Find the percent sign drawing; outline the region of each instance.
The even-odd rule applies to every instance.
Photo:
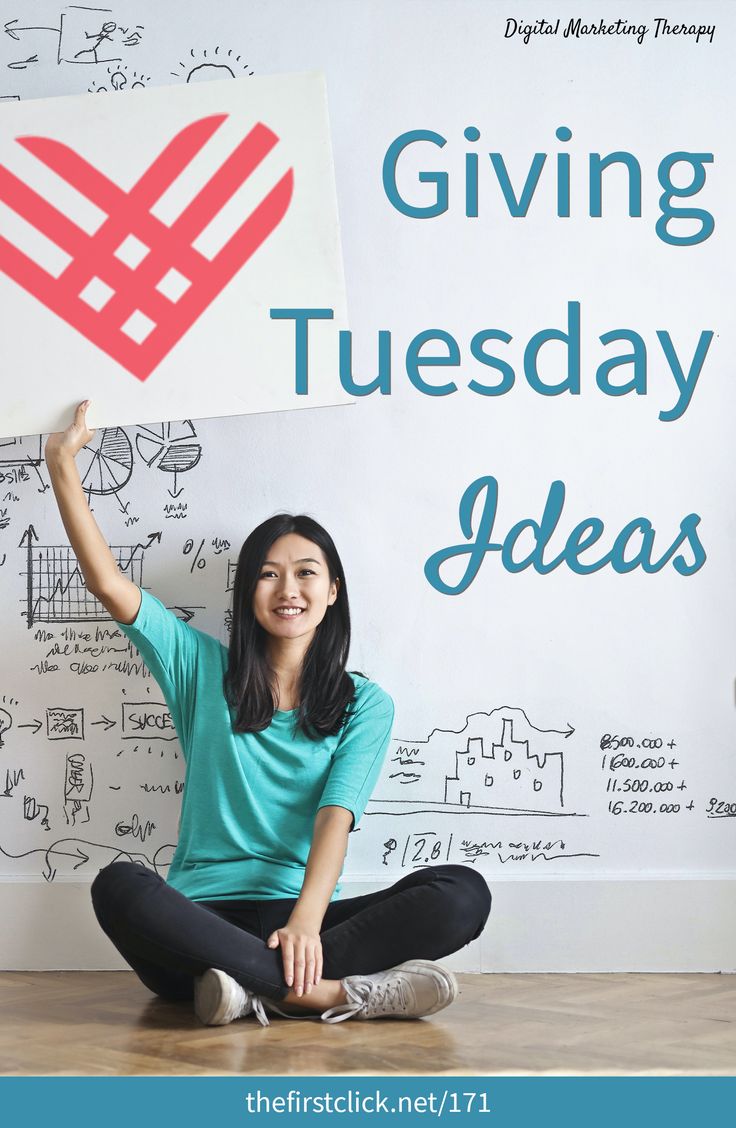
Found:
[[[202,569],[206,566],[206,561],[201,554],[205,543],[203,538],[193,556],[190,568],[192,574],[195,568]],[[183,554],[186,556],[193,552],[194,544],[193,538],[189,538],[185,543],[183,549]]]

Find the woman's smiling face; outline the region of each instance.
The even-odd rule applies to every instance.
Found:
[[[331,582],[327,562],[321,549],[315,543],[296,533],[289,533],[277,539],[270,547],[260,571],[253,598],[253,611],[256,619],[268,634],[283,638],[295,638],[312,633],[323,619],[327,608],[336,601],[339,581]]]

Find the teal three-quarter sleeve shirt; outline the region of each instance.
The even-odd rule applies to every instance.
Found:
[[[391,735],[395,707],[390,696],[375,683],[359,674],[349,673],[357,688],[350,715],[337,733],[313,742],[294,727],[297,710],[276,711],[270,725],[261,732],[237,733],[232,727],[236,711],[228,706],[223,689],[223,675],[228,666],[229,650],[216,639],[184,622],[147,591],[142,591],[142,603],[133,624],[116,624],[133,643],[162,690],[180,741],[186,764],[178,843],[166,881],[192,900],[296,898],[301,890],[318,808],[336,804],[352,812],[356,826],[377,782]],[[337,884],[332,900],[338,898],[341,887]]]

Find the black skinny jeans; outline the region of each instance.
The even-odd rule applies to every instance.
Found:
[[[144,985],[165,1000],[184,1000],[193,998],[193,979],[211,967],[221,969],[253,993],[280,1001],[290,992],[284,980],[281,950],[266,947],[267,936],[286,923],[297,899],[191,901],[152,870],[133,862],[110,863],[98,873],[91,887],[94,910],[101,927]],[[385,970],[412,958],[438,959],[459,949],[481,935],[491,908],[491,895],[483,877],[469,866],[446,864],[415,869],[385,890],[328,903],[322,926],[323,979],[336,979]]]

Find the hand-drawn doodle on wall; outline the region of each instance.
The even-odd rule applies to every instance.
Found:
[[[16,787],[23,781],[25,781],[25,773],[24,769],[6,768],[5,785],[4,789],[0,794],[0,798],[11,798]]]
[[[51,33],[57,37],[60,35],[60,26],[50,26],[29,25],[19,26],[19,17],[6,22],[3,30],[8,37],[13,40],[19,42],[30,34],[40,32],[44,32]]]
[[[14,698],[7,698],[3,695],[2,700],[3,706],[0,706],[0,749],[4,748],[4,735],[12,729],[13,725],[13,717],[10,711],[4,707],[6,705],[10,706],[19,704]]]
[[[177,736],[171,716],[167,706],[163,703],[148,701],[132,702],[124,701],[122,705],[122,740],[145,740],[160,739],[170,741],[176,740]]]
[[[458,861],[464,864],[475,864],[479,859],[492,857],[502,865],[513,863],[551,863],[582,858],[593,858],[601,856],[595,851],[570,849],[567,841],[542,835],[526,835],[525,840],[503,836],[486,840],[481,837],[461,838],[449,831],[439,832],[424,828],[406,834],[400,853],[397,838],[390,838],[381,845],[382,865],[389,866],[388,858],[395,854],[401,868],[411,867],[416,868],[437,863]]]
[[[119,22],[112,9],[88,6],[68,5],[60,14],[59,23],[49,26],[20,23],[20,16],[4,23],[5,35],[18,44],[19,58],[7,64],[9,69],[20,70],[38,62],[52,61],[58,64],[66,63],[93,65],[119,63],[126,52],[140,44],[145,26]]]
[[[107,427],[93,437],[78,454],[77,459],[81,482],[89,500],[90,495],[117,495],[130,479],[133,467],[132,445],[124,429],[119,427]]]
[[[42,875],[47,882],[53,881],[58,872],[51,859],[70,858],[74,864],[70,867],[66,862],[66,871],[77,871],[86,868],[89,875],[93,876],[105,864],[119,860],[136,861],[154,869],[158,873],[164,872],[170,863],[175,847],[168,843],[159,847],[152,856],[140,851],[126,850],[117,845],[72,837],[64,837],[56,840],[46,847],[38,847],[15,854],[0,845],[0,854],[7,858],[17,860],[36,854],[43,855]],[[37,804],[34,808],[33,801],[24,804],[30,815],[36,818],[49,808]],[[119,822],[116,828],[116,834],[133,833],[130,824]],[[94,857],[93,864],[87,865]],[[24,797],[29,801],[33,797]],[[140,830],[136,836],[140,838]]]
[[[42,435],[0,439],[0,467],[25,466],[40,466],[43,459],[42,450]]]
[[[67,6],[61,16],[58,58],[59,63],[92,64],[120,62],[125,50],[138,46],[142,39],[143,25],[123,25],[114,20],[112,9],[75,6]]]
[[[234,78],[237,74],[254,75],[247,62],[243,62],[240,55],[233,54],[233,50],[221,51],[219,45],[208,55],[207,48],[196,54],[194,49],[190,49],[190,58],[178,63],[178,70],[170,72],[174,78],[186,77],[186,82],[190,83],[218,79]]]
[[[233,592],[237,565],[237,561],[227,560],[226,594]],[[232,631],[232,608],[231,603],[225,608],[224,621],[224,628],[229,636]]]
[[[82,708],[66,707],[48,707],[46,711],[47,740],[84,740],[84,712]]]
[[[736,802],[731,802],[714,797],[711,797],[708,802],[706,810],[707,819],[736,818]]]
[[[43,494],[51,487],[42,477],[39,468],[42,461],[42,436],[28,436],[19,438],[0,439],[0,483],[13,487],[29,482],[34,474],[38,480],[37,492]],[[20,496],[11,487],[0,498],[0,502],[20,502]],[[7,508],[0,508],[0,532],[8,527],[11,520]],[[5,562],[6,556],[4,552],[0,557],[0,566]]]
[[[389,759],[392,792],[369,803],[368,814],[412,814],[424,812],[479,813],[501,815],[569,816],[576,813],[564,811],[564,743],[575,731],[569,724],[566,730],[540,729],[531,724],[523,709],[513,707],[501,707],[491,711],[470,713],[462,730],[434,729],[426,740],[410,741],[394,740],[395,749]],[[441,797],[432,781],[437,778],[437,765],[446,768]]]
[[[185,421],[164,423],[158,426],[140,426],[135,440],[136,450],[148,467],[154,467],[162,472],[173,474],[173,489],[167,491],[173,499],[183,492],[183,487],[177,490],[177,475],[190,470],[197,465],[201,457],[202,449],[200,443],[191,441],[197,438],[196,431],[190,419]]]
[[[89,804],[91,800],[94,782],[92,764],[82,751],[75,751],[67,756],[66,763],[64,797],[64,814],[68,825],[76,826],[77,822],[86,823],[90,821],[90,813]]]
[[[18,57],[5,65],[12,70],[24,70],[39,62],[58,62],[58,54],[61,26],[45,26],[26,24],[20,25],[20,18],[15,18],[5,22],[3,30],[10,41],[18,44],[17,51]]]
[[[106,76],[98,79],[94,79],[88,88],[88,92],[93,93],[116,91],[126,89],[145,89],[151,81],[151,76],[144,75],[134,70],[130,71],[126,64],[108,65]]]
[[[17,70],[24,70],[36,63],[38,63],[39,60],[37,55],[32,55],[23,59],[19,59],[7,64],[8,69]]]
[[[61,808],[68,826],[79,826],[91,822],[94,781],[93,764],[89,753],[78,746],[66,755],[64,763],[62,803],[42,802],[29,785],[24,768],[4,765],[4,788],[0,793],[0,808],[3,812],[1,827],[4,835],[10,833],[15,815],[16,830],[31,823],[49,835],[54,829],[54,812]],[[164,874],[173,856],[174,844],[167,842],[148,853],[122,848],[119,843],[106,841],[97,833],[94,841],[73,837],[57,838],[53,843],[22,850],[10,850],[5,842],[0,847],[0,855],[16,862],[38,856],[43,865],[41,872],[46,881],[53,881],[59,868],[69,874],[86,868],[92,876],[107,861],[122,859],[141,862]],[[57,707],[47,709],[47,739],[83,739],[84,714],[80,707]],[[134,813],[129,817],[117,820],[109,832],[116,838],[131,836],[144,842],[157,826],[151,820]],[[13,713],[19,702],[6,694],[0,699],[7,708],[0,708],[0,736],[13,730],[32,729],[34,736],[44,727],[38,719],[29,723],[13,724]],[[152,711],[161,719],[165,709],[164,705],[145,703],[129,705],[131,717],[138,723],[142,710]],[[146,739],[155,735],[156,722],[146,721],[145,728]],[[157,790],[171,792],[170,784],[159,786],[143,785],[143,791]],[[103,716],[92,724],[105,724],[105,732],[116,723]],[[175,783],[174,794],[180,795],[184,784]],[[2,799],[11,800],[8,804],[1,804]]]
[[[39,819],[39,824],[47,831],[51,830],[49,819],[49,805],[39,802],[35,796],[29,795],[24,795],[23,800],[23,817],[25,821],[33,822]]]
[[[203,537],[195,550],[195,543],[192,538],[188,538],[183,547],[183,555],[191,557],[190,572],[192,575],[195,569],[201,570],[205,568],[207,562],[203,553],[205,541]]]
[[[29,630],[36,622],[82,622],[109,619],[109,614],[102,605],[87,589],[77,560],[69,545],[37,545],[37,535],[31,523],[21,539],[20,545],[27,548],[27,568],[21,574],[27,577],[26,609],[22,614],[26,616]],[[161,532],[149,534],[149,541],[131,546],[109,546],[121,572],[141,587],[144,554],[154,541],[161,541]]]

